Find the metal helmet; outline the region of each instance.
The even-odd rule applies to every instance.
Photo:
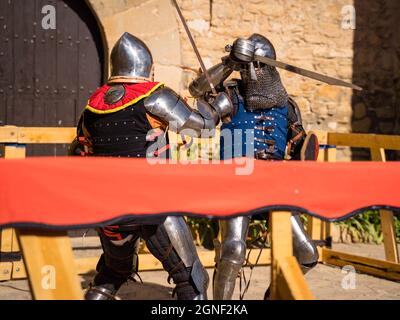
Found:
[[[248,38],[253,43],[255,47],[255,51],[254,53],[255,55],[267,57],[276,60],[276,52],[274,47],[272,43],[265,37],[259,34],[255,33]]]
[[[256,61],[247,66],[248,67],[241,70],[241,74],[244,86],[246,104],[247,108],[251,111],[267,109],[274,107],[284,106],[288,100],[288,95],[281,81],[280,76],[276,68]],[[271,42],[265,37],[259,34],[253,34],[247,39],[254,43],[255,51],[253,54],[266,57],[276,60],[276,52]]]
[[[151,52],[143,41],[129,33],[125,32],[113,47],[111,54],[111,76],[108,82],[113,83],[135,82],[142,81],[152,81],[153,71],[153,60]]]

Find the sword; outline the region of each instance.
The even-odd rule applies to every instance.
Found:
[[[306,77],[326,83],[331,85],[347,87],[356,90],[362,91],[362,88],[354,84],[335,78],[328,76],[312,71],[308,70],[298,67],[282,62],[267,57],[255,55],[254,58],[258,61],[265,64],[283,69]]]
[[[351,83],[325,75],[298,67],[279,61],[267,57],[256,55],[247,48],[252,46],[250,45],[248,40],[240,39],[235,42],[234,46],[228,44],[225,48],[225,52],[230,52],[239,57],[239,59],[250,63],[255,60],[265,64],[271,66],[279,68],[313,79],[332,85],[347,87],[352,89],[362,91],[360,90],[364,90],[360,87]]]
[[[208,82],[213,94],[217,96],[217,92],[211,80],[211,78],[206,68],[196,45],[193,38],[191,33],[188,27],[185,19],[178,5],[176,0],[172,0],[173,3],[176,8],[177,11],[181,21],[187,34],[191,44],[194,50],[201,67],[202,70]]]

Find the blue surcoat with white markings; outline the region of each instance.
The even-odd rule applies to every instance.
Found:
[[[221,128],[220,153],[221,160],[239,157],[253,157],[264,159],[266,155],[268,159],[283,160],[287,143],[288,121],[288,105],[279,106],[268,109],[256,111],[250,111],[246,110],[244,98],[235,90],[232,90],[231,98],[234,105],[237,110],[230,123],[223,124]],[[259,157],[258,154],[264,154],[264,157]]]

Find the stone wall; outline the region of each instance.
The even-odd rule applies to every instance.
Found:
[[[346,80],[351,81],[352,77],[353,42],[353,30],[345,30],[341,28],[342,16],[341,11],[343,7],[353,3],[348,0],[305,0],[301,1],[281,0],[233,0],[229,1],[221,0],[181,0],[180,4],[191,28],[207,65],[211,65],[219,62],[220,57],[224,55],[224,46],[232,42],[238,37],[247,37],[256,32],[265,35],[273,42],[280,60]],[[328,86],[281,70],[281,75],[290,94],[294,96],[301,108],[305,122],[308,128],[336,131],[350,131],[352,111],[351,104],[352,90]],[[184,65],[197,68],[198,64],[186,36],[181,28],[182,57]],[[185,72],[184,77],[185,86],[195,76],[192,72]]]
[[[155,63],[155,76],[157,80],[165,82],[169,86],[178,91],[182,90],[182,82],[181,55],[179,31],[174,9],[169,0],[87,0],[92,7],[99,20],[100,25],[103,30],[108,54],[120,36],[126,31],[131,33],[142,39],[149,47],[152,52]]]
[[[357,16],[357,27],[355,32],[354,49],[353,81],[361,84],[366,90],[353,96],[353,105],[354,111],[352,121],[352,127],[354,132],[371,132],[385,134],[400,134],[400,35],[399,31],[400,11],[400,0],[378,0],[374,1],[356,0],[355,5]],[[387,153],[389,159],[400,159],[400,153]],[[365,153],[359,152],[352,153],[354,158],[365,157]]]

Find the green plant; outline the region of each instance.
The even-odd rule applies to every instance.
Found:
[[[395,218],[395,226],[396,232],[397,242],[400,242],[400,220],[398,216],[396,217]]]
[[[379,211],[374,210],[370,210],[360,214],[359,214],[348,220],[336,223],[340,229],[342,240],[344,240],[345,234],[349,236],[352,242],[358,242],[371,243],[382,244],[383,238],[381,224],[379,213]],[[398,231],[398,235],[400,234]]]

